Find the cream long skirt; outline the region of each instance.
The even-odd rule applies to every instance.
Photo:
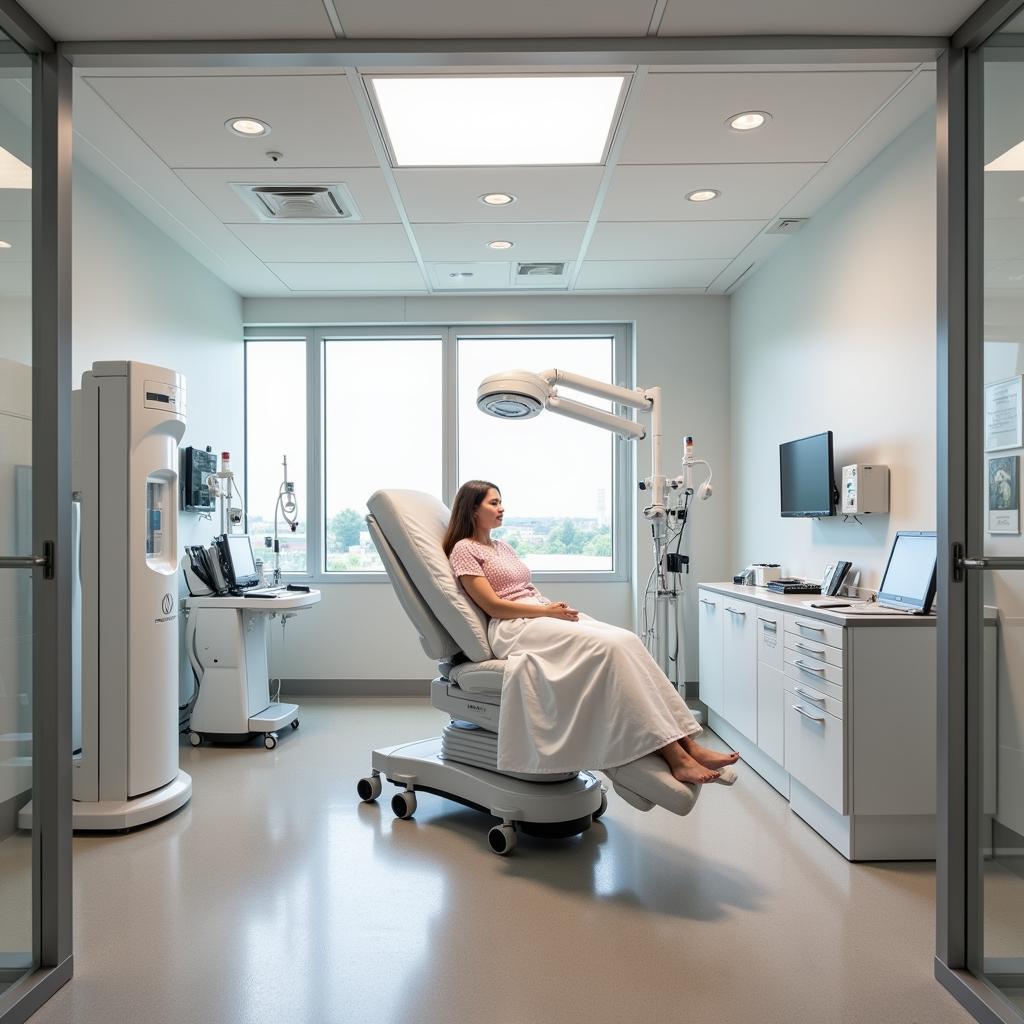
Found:
[[[529,773],[548,773],[617,767],[640,758],[680,738],[702,731],[691,711],[635,634],[582,614],[577,622],[548,618],[493,619],[487,633],[496,657],[506,659],[499,719],[497,767],[501,770]]]

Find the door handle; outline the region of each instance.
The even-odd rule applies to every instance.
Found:
[[[22,556],[0,556],[0,569],[21,569],[28,568],[32,569],[40,567],[44,568],[44,579],[54,579],[54,545],[52,541],[46,541],[43,545],[43,555],[39,556],[34,555]]]
[[[964,570],[1024,570],[1024,558],[1018,557],[992,557],[970,558],[965,555],[964,546],[960,543],[954,543],[952,552],[953,572],[953,580],[958,583],[964,579]]]

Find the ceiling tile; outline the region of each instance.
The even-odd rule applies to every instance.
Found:
[[[729,264],[729,259],[715,260],[649,260],[627,261],[618,260],[602,261],[586,260],[577,279],[575,290],[655,289],[698,288],[707,287]]]
[[[231,229],[259,259],[269,262],[406,262],[414,258],[405,231],[401,226],[356,224],[293,225],[281,223],[271,224],[233,225]]]
[[[126,3],[122,0],[91,0],[87,3],[70,3],[66,0],[26,0],[22,5],[54,39],[63,40],[266,39],[333,38],[334,34],[322,0],[290,0],[286,5],[272,0],[177,0],[173,3]]]
[[[512,264],[506,261],[502,263],[494,262],[446,262],[427,264],[433,287],[438,290],[450,291],[487,290],[503,290],[511,287],[512,271]]]
[[[764,221],[717,221],[713,222],[631,223],[603,223],[598,225],[586,254],[588,260],[679,260],[732,259],[764,226]]]
[[[586,225],[582,223],[568,224],[504,224],[490,225],[468,224],[413,224],[412,229],[425,261],[456,261],[468,257],[476,261],[491,261],[507,263],[511,260],[541,262],[572,260],[577,257]],[[486,243],[492,240],[513,241],[513,248],[509,250],[491,250]]]
[[[642,165],[618,166],[601,210],[601,221],[728,220],[769,219],[809,181],[822,165],[816,163],[780,164],[752,164]],[[690,202],[686,195],[699,189],[714,189],[720,192],[719,198],[706,202]]]
[[[398,169],[394,172],[406,211],[411,221],[453,223],[565,222],[588,221],[604,168],[526,168],[501,168]],[[479,201],[479,195],[502,192],[516,196],[516,202],[502,207],[490,207]]]
[[[689,72],[649,75],[636,105],[619,164],[650,164],[806,162],[825,162],[879,107],[908,76],[901,72],[864,72],[701,73]],[[773,116],[765,126],[750,132],[736,132],[725,124],[729,117],[747,110],[766,111]]]
[[[267,265],[292,291],[381,291],[422,292],[427,289],[417,263],[306,263],[272,262]]]
[[[615,0],[520,0],[513,4],[495,0],[432,0],[428,5],[419,0],[388,0],[384,3],[368,3],[363,0],[333,0],[346,36],[353,38],[482,38],[505,37],[525,38],[607,36],[645,36],[655,7],[655,0],[636,0],[625,4]]]
[[[668,0],[660,26],[660,35],[878,35],[950,35],[977,6],[976,0],[890,0],[860,0],[856,4],[844,0],[821,0],[811,5],[804,0],[774,0],[769,4],[752,0],[721,0],[713,4],[695,4],[690,0]]]
[[[232,187],[231,183],[292,184],[345,184],[354,199],[363,223],[399,223],[399,216],[380,169],[354,168],[291,169],[274,167],[266,169],[243,168],[198,170],[180,170],[178,175],[198,198],[224,223],[265,223],[245,204]]]
[[[147,77],[88,77],[84,79],[165,162],[173,168],[218,167],[377,167],[370,141],[347,80],[343,74],[306,75]],[[245,115],[258,118],[272,126],[270,135],[243,139],[224,127],[226,119]],[[269,151],[281,152],[284,157],[275,165],[264,155]]]

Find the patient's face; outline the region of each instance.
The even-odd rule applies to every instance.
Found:
[[[475,520],[478,528],[485,530],[497,529],[501,525],[503,514],[501,495],[496,489],[490,488],[475,513]]]

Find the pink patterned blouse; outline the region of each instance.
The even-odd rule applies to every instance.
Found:
[[[500,600],[520,600],[530,597],[542,597],[532,583],[530,571],[508,544],[500,540],[494,541],[492,547],[468,538],[456,543],[449,557],[451,567],[456,578],[463,576],[484,576]]]

